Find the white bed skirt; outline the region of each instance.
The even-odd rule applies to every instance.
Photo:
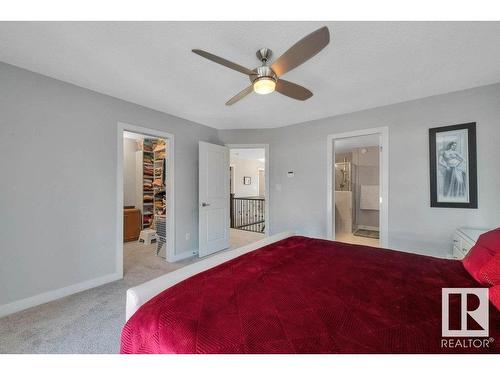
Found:
[[[254,243],[232,250],[211,256],[205,259],[159,277],[127,290],[126,301],[126,321],[146,302],[158,294],[176,284],[194,275],[207,270],[232,259],[283,239],[293,236],[293,232],[287,231],[263,239]]]

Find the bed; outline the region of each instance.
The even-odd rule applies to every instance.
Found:
[[[489,308],[490,320],[489,335],[492,339],[488,348],[460,347],[442,347],[441,326],[441,287],[481,287],[465,270],[460,261],[442,259],[396,251],[310,238],[285,233],[264,240],[255,245],[217,255],[127,291],[127,321],[122,332],[120,353],[481,353],[500,352],[497,342],[500,337],[500,313],[490,303]]]

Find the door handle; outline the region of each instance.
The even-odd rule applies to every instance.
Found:
[[[210,206],[210,204],[205,202],[202,202],[201,206],[204,207]]]

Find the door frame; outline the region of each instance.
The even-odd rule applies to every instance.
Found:
[[[327,135],[327,195],[326,199],[327,211],[326,223],[327,227],[327,239],[331,240],[335,240],[335,211],[333,208],[333,202],[335,202],[335,174],[333,173],[334,161],[334,141],[340,139],[368,135],[378,134],[380,137],[380,144],[381,150],[380,154],[379,183],[380,189],[379,193],[380,205],[379,217],[380,235],[380,247],[388,247],[388,216],[389,202],[388,198],[389,194],[389,131],[388,127],[380,127]]]
[[[265,199],[265,231],[264,233],[266,237],[270,235],[270,214],[269,210],[270,204],[270,184],[269,177],[270,173],[269,166],[270,165],[269,158],[269,144],[226,144],[224,145],[230,149],[242,149],[263,148],[265,151],[265,188],[266,192]]]
[[[167,263],[176,261],[175,256],[175,221],[174,168],[174,135],[160,130],[134,125],[122,122],[117,122],[117,166],[116,213],[117,217],[116,238],[117,243],[116,254],[116,267],[123,277],[123,253],[124,249],[123,238],[123,211],[124,195],[123,186],[124,175],[123,166],[123,135],[125,131],[131,132],[153,137],[166,139],[167,145],[167,150],[168,154],[167,159],[166,191],[167,199],[167,214],[166,221],[167,229],[166,258]]]
[[[234,183],[235,169],[234,164],[233,166],[230,162],[230,170],[229,174],[230,178],[230,194],[232,194],[234,190]]]
[[[265,168],[258,168],[258,178],[257,189],[260,196],[260,181],[261,179],[260,174],[261,176],[260,171],[264,171],[264,181],[266,177]],[[264,185],[264,189],[266,188]]]

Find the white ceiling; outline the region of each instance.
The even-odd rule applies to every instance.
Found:
[[[230,159],[238,158],[239,159],[264,161],[265,159],[265,150],[262,148],[250,149],[252,148],[245,148],[243,149],[230,149]]]
[[[27,69],[216,128],[257,128],[276,127],[467,88],[500,82],[500,22],[187,22],[64,22],[0,22],[0,60]],[[227,100],[249,84],[247,76],[216,64],[192,53],[191,48],[201,48],[250,68],[258,66],[255,51],[264,46],[273,49],[275,58],[302,37],[325,24],[330,28],[332,42],[321,52],[303,65],[286,74],[284,78],[309,88],[315,95],[306,102],[299,102],[276,93],[265,96],[253,94],[231,107],[223,105]]]

